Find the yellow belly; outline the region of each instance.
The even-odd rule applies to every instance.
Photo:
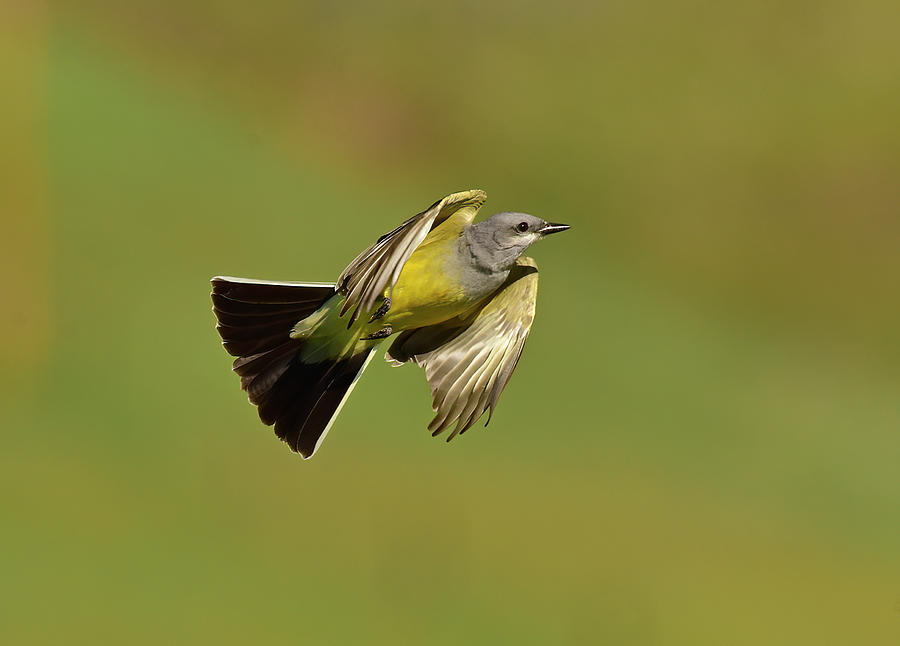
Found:
[[[392,303],[390,310],[381,321],[381,325],[390,325],[395,331],[435,324],[462,314],[474,305],[464,292],[449,261],[456,252],[457,236],[430,235],[411,256],[406,263],[391,294]]]

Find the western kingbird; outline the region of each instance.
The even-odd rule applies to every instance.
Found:
[[[236,359],[232,365],[264,425],[274,425],[275,434],[306,460],[316,452],[379,343],[396,333],[385,357],[395,367],[411,360],[423,367],[433,395],[434,418],[427,427],[435,436],[455,425],[447,440],[465,432],[490,408],[488,420],[521,355],[535,312],[538,273],[535,261],[521,255],[536,240],[570,228],[523,213],[503,212],[474,225],[473,220],[487,197],[483,190],[470,190],[449,195],[381,237],[352,261],[335,283],[270,282],[219,276],[211,279],[213,308],[225,349]]]

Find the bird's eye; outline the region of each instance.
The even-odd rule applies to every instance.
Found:
[[[529,227],[528,223],[526,222],[520,222],[517,226],[516,228],[519,232],[524,233],[528,231]]]

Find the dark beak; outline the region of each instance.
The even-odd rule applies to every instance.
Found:
[[[537,231],[543,236],[546,236],[555,233],[561,232],[566,230],[570,228],[570,226],[565,224],[553,223],[549,223],[544,226]]]

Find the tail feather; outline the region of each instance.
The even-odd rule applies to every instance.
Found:
[[[268,425],[273,424],[276,435],[306,459],[316,452],[373,353],[372,349],[359,354],[332,362],[305,364],[297,359],[259,400],[258,409],[261,420]]]
[[[217,328],[227,351],[235,357],[233,369],[241,378],[241,386],[257,409],[261,420],[266,425],[274,425],[277,436],[305,458],[311,457],[318,448],[372,354],[372,350],[330,361],[306,364],[299,358],[306,340],[289,338],[294,325],[314,312],[335,293],[333,285],[288,283],[266,283],[233,278],[217,277],[212,280],[214,311],[218,319]]]
[[[211,280],[213,309],[218,319],[217,329],[226,344],[226,348],[232,356],[245,356],[255,353],[246,350],[246,341],[256,341],[259,346],[254,352],[261,352],[281,344],[285,339],[280,333],[288,334],[295,323],[311,314],[325,301],[334,294],[334,286],[329,284],[267,283],[226,277],[216,277]]]
[[[284,333],[287,340],[281,339],[279,344],[252,355],[240,356],[233,362],[233,369],[242,379],[242,387],[248,386],[252,379],[285,360],[293,357],[301,346],[301,342],[288,337],[289,331]]]
[[[313,392],[319,392],[318,397],[306,413],[304,421],[295,435],[287,426],[288,437],[283,439],[306,459],[314,454],[325,437],[355,385],[374,353],[374,349],[370,349],[333,364],[331,368]],[[279,426],[276,422],[276,433]]]
[[[300,345],[294,341],[290,341],[271,350],[244,358],[239,358],[234,362],[233,369],[241,378],[241,388],[247,391],[249,400],[258,406],[266,394],[293,364]]]
[[[283,323],[292,320],[296,320],[297,313],[289,311],[279,315],[275,314],[268,315],[255,321],[247,319],[246,315],[237,315],[229,313],[214,305],[214,308],[218,315],[220,325],[225,326],[242,327],[250,325],[276,323]],[[224,301],[226,308],[230,302]]]
[[[265,324],[241,326],[225,325],[221,323],[218,326],[219,335],[223,337],[223,343],[226,350],[234,356],[250,356],[272,348],[284,342],[286,328],[290,334],[290,328],[296,321],[293,317],[289,320],[284,322],[273,322]]]
[[[298,361],[293,361],[271,384],[268,388],[260,387],[259,391],[251,401],[257,405],[260,418],[267,425],[274,425],[280,418],[285,418],[289,415],[291,408],[307,397],[307,393],[315,387],[321,376],[323,369],[319,364],[308,364]],[[283,422],[279,429],[283,428],[287,422]]]

